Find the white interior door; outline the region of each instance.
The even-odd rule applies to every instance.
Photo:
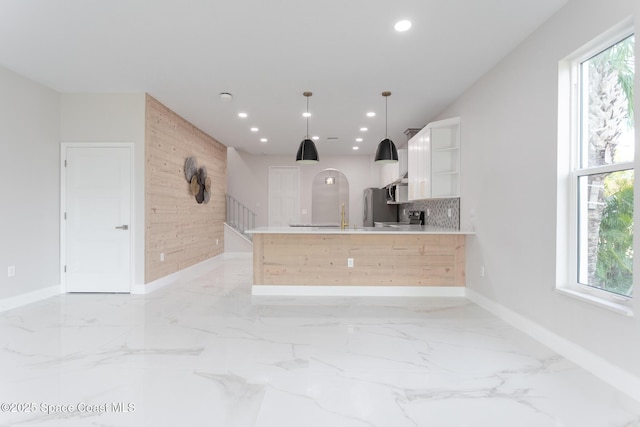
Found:
[[[130,292],[131,262],[131,150],[129,146],[117,146],[96,147],[88,145],[80,147],[65,147],[63,153],[66,164],[64,171],[64,206],[66,219],[64,224],[65,234],[64,244],[65,264],[65,288],[67,292]]]
[[[297,167],[271,167],[269,171],[269,226],[287,226],[291,224],[297,224],[299,221],[299,179]]]

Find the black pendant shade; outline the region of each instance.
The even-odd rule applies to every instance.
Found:
[[[398,161],[398,155],[396,147],[392,140],[388,138],[386,138],[378,144],[376,153],[375,158],[375,162],[380,163],[394,163]]]
[[[387,136],[378,145],[375,157],[375,163],[393,163],[398,162],[398,155],[396,147],[392,140],[388,137],[387,120],[387,100],[391,93],[392,92],[386,91],[382,92],[382,96],[385,97],[385,132]]]
[[[314,142],[310,139],[306,138],[300,144],[297,152],[296,159],[297,163],[308,164],[315,163],[319,162],[319,158],[317,149]]]
[[[319,162],[319,158],[317,149],[314,142],[309,138],[309,99],[312,95],[312,92],[305,91],[303,94],[307,99],[307,107],[305,116],[306,118],[306,128],[307,132],[304,140],[300,144],[297,152],[296,159],[296,163],[307,164],[311,164]]]

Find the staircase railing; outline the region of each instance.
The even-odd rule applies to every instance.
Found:
[[[249,240],[252,240],[252,235],[246,233],[246,231],[255,227],[255,213],[228,194],[226,196],[226,206],[227,210],[226,215],[226,223],[239,232]]]

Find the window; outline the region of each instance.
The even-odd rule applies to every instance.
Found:
[[[633,116],[633,92],[635,68],[635,39],[633,34],[617,32],[615,39],[608,38],[609,42],[583,51],[569,61],[570,86],[572,91],[571,113],[565,116],[572,122],[570,132],[572,142],[568,178],[570,191],[568,248],[570,252],[569,289],[608,300],[622,300],[633,297],[633,237],[634,215],[633,203],[635,134]]]

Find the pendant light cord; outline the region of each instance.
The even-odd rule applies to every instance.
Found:
[[[310,138],[309,137],[308,127],[309,115],[309,98],[307,95],[307,105],[306,112],[307,110],[306,121],[306,139]]]
[[[385,96],[385,134],[386,138],[389,138],[388,133],[388,103],[387,105],[388,100],[388,96]]]

